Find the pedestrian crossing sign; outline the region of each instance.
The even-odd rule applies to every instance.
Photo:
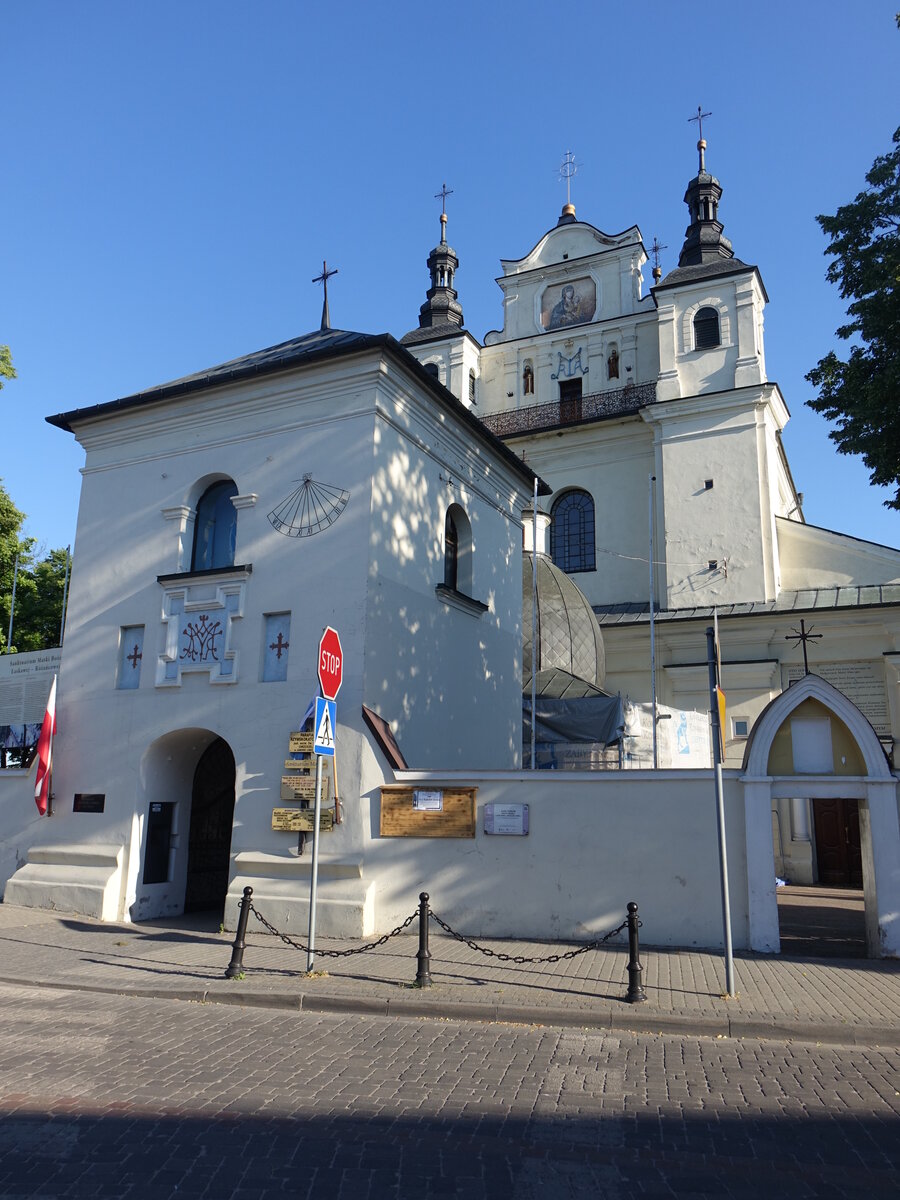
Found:
[[[335,753],[335,737],[336,705],[335,701],[316,697],[314,752],[319,755],[333,757]]]

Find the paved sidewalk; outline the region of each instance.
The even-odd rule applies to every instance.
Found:
[[[645,1004],[626,1004],[628,954],[626,942],[552,965],[517,965],[486,957],[431,927],[431,989],[415,989],[417,932],[400,935],[368,953],[337,959],[317,957],[315,976],[305,976],[306,956],[266,933],[250,933],[244,955],[245,978],[225,980],[234,935],[190,926],[189,919],[139,924],[109,924],[77,916],[0,904],[0,982],[46,987],[306,1011],[330,1011],[638,1031],[811,1040],[824,1043],[900,1046],[900,961],[785,959],[773,956],[738,955],[734,963],[738,997],[724,1000],[724,966],[721,954],[641,947]],[[544,943],[485,941],[493,950],[528,957],[556,953],[572,947]],[[361,944],[330,938],[317,938],[319,952]]]

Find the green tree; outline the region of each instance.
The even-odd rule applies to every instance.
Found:
[[[0,481],[0,652],[18,652],[47,649],[58,645],[68,550],[58,549],[37,555],[35,538],[21,536],[25,516],[15,505]],[[7,645],[14,576],[15,580],[15,606],[12,645]],[[18,572],[15,565],[18,555]]]
[[[8,345],[0,345],[0,389],[2,389],[4,379],[12,379],[16,377],[16,372],[12,362],[10,349]]]
[[[827,280],[838,284],[850,320],[836,331],[838,338],[854,342],[845,361],[832,350],[806,377],[818,390],[818,396],[806,402],[837,426],[828,433],[842,454],[859,454],[869,469],[871,483],[895,488],[885,506],[900,510],[900,280],[900,128],[893,135],[894,150],[876,159],[866,178],[868,187],[832,216],[818,215],[817,220],[830,241],[825,253],[834,257],[826,272]]]

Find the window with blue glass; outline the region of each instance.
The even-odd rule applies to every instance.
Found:
[[[195,524],[191,570],[196,571],[230,567],[234,564],[236,536],[237,512],[231,500],[239,493],[233,480],[223,480],[214,484],[205,491],[198,502]]]
[[[595,524],[593,499],[588,492],[581,490],[571,490],[566,492],[555,501],[551,510],[550,545],[552,561],[567,573],[595,570]]]

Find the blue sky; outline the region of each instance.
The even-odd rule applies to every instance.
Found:
[[[836,455],[825,420],[805,407],[807,371],[834,345],[844,306],[825,275],[824,239],[814,218],[853,198],[899,122],[897,2],[719,5],[705,14],[688,3],[399,3],[169,2],[8,0],[4,6],[0,108],[4,116],[3,243],[0,342],[10,344],[19,376],[0,392],[0,476],[40,542],[52,547],[73,542],[83,454],[72,437],[45,424],[45,415],[107,401],[317,328],[322,292],[310,282],[324,259],[340,271],[329,287],[333,326],[401,335],[415,325],[427,283],[425,260],[439,233],[437,191],[448,182],[449,238],[461,260],[457,281],[468,327],[479,338],[500,324],[499,259],[521,257],[554,222],[566,195],[557,168],[567,148],[582,165],[572,187],[578,216],[611,234],[638,223],[647,244],[659,237],[665,271],[674,267],[688,220],[682,194],[696,167],[696,126],[687,123],[699,103],[706,109],[707,164],[725,188],[720,213],[737,256],[759,266],[770,297],[766,315],[767,366],[792,411],[784,441],[809,522],[894,546],[900,544],[900,513],[888,511],[859,459]]]

